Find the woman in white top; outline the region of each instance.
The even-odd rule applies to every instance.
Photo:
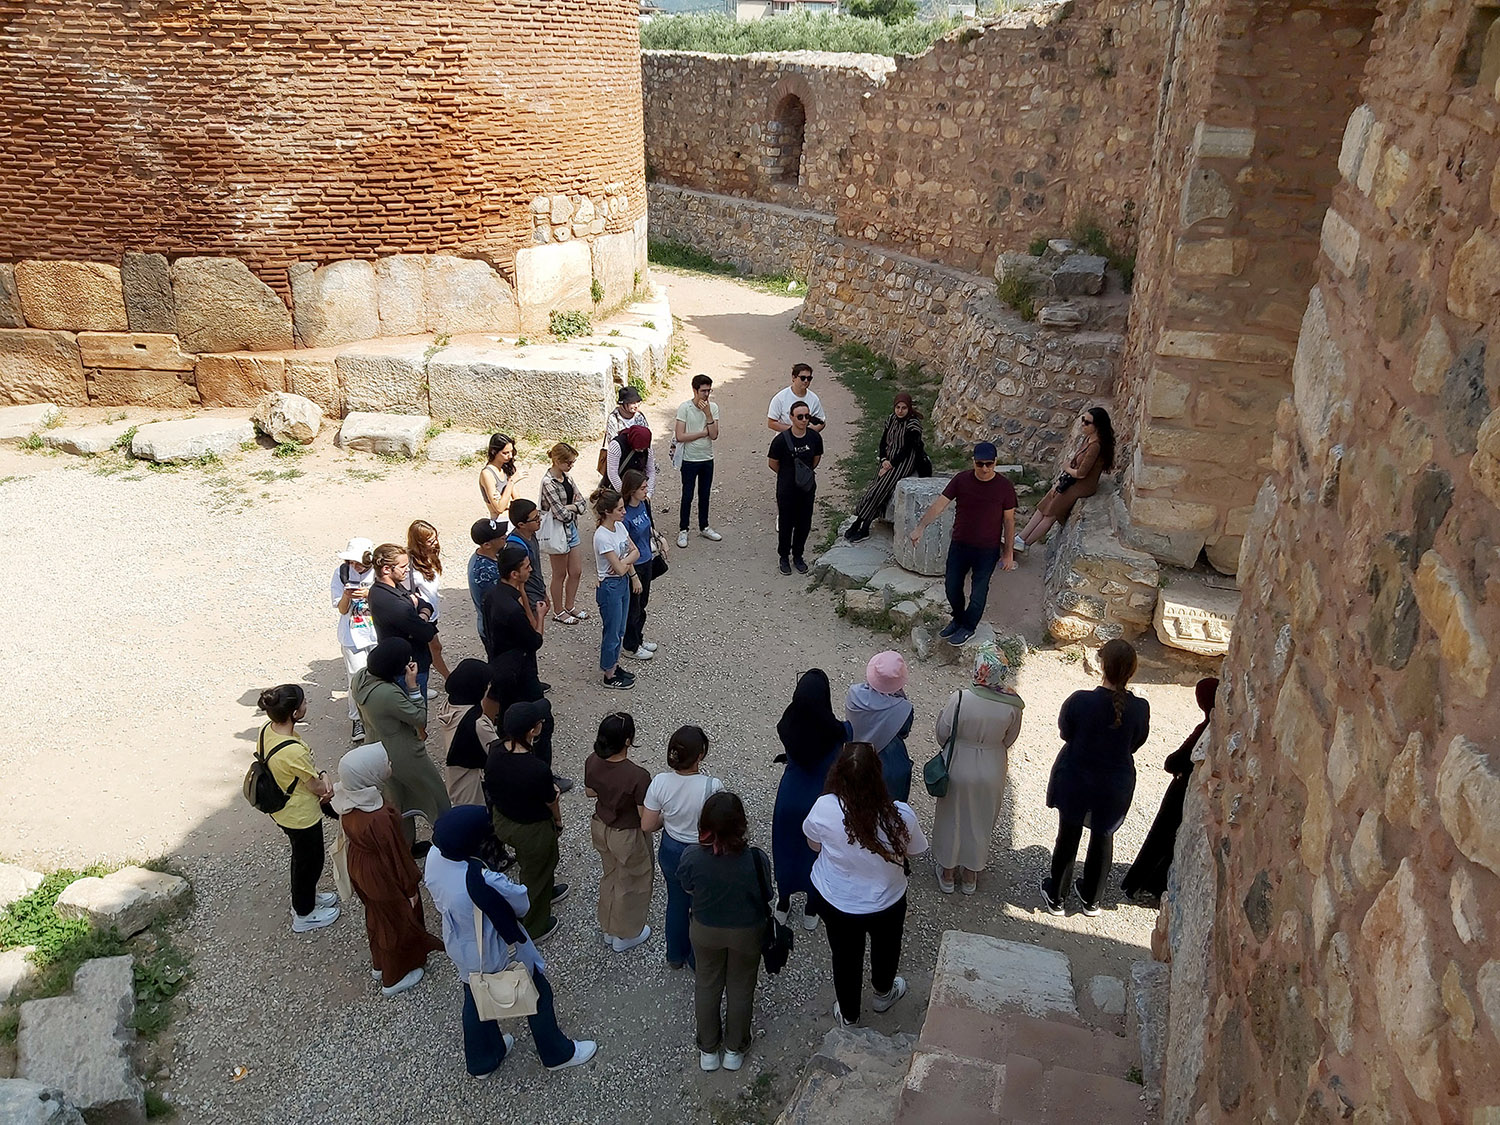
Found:
[[[874,1011],[886,1012],[908,991],[905,980],[896,974],[905,919],[909,857],[927,851],[928,843],[913,811],[905,802],[892,801],[886,789],[879,755],[870,743],[847,742],[829,772],[826,792],[814,805],[802,826],[809,845],[817,854],[812,871],[816,913],[823,919],[829,940],[836,997],[834,1012],[836,1023],[846,1027],[859,1021],[865,942],[869,936]]]
[[[516,487],[524,475],[516,464],[516,452],[513,440],[505,433],[494,433],[488,446],[486,463],[480,474],[480,490],[491,519],[503,528],[508,528],[508,512],[511,501],[520,497]]]
[[[440,614],[440,594],[437,580],[442,572],[440,540],[437,529],[427,521],[418,519],[410,524],[407,537],[408,570],[406,588],[430,606],[430,612],[419,607],[419,613],[426,620],[437,622]]]
[[[720,780],[700,771],[710,745],[706,734],[699,726],[688,725],[680,728],[669,738],[667,760],[671,771],[658,774],[652,779],[643,802],[642,829],[648,832],[664,829],[659,848],[659,861],[667,891],[666,914],[666,955],[669,968],[696,967],[689,936],[691,900],[677,879],[677,867],[686,848],[699,842],[699,821],[703,806],[709,796],[725,788]]]
[[[633,569],[639,553],[624,523],[625,503],[620,494],[612,489],[602,489],[594,495],[592,503],[599,522],[593,541],[598,581],[596,600],[601,616],[602,631],[600,665],[604,686],[617,689],[633,688],[635,676],[618,666],[632,588],[639,588]]]
[[[332,576],[330,591],[332,606],[339,614],[338,637],[349,683],[348,712],[352,726],[351,745],[362,745],[365,733],[352,688],[353,676],[365,667],[369,651],[374,647],[378,640],[368,604],[369,589],[374,580],[373,553],[374,545],[371,540],[357,537],[351,539],[339,557],[341,563]]]

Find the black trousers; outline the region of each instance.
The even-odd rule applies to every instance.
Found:
[[[682,488],[679,529],[684,532],[689,530],[689,518],[695,486],[698,496],[698,525],[700,530],[707,528],[711,488],[714,474],[714,461],[710,459],[705,461],[683,461],[680,471]]]
[[[809,904],[825,924],[830,948],[835,991],[842,1017],[848,1021],[859,1018],[866,939],[868,934],[870,951],[871,983],[876,994],[886,994],[892,988],[898,965],[908,900],[905,895],[896,903],[878,912],[867,914],[848,914],[832,906],[814,889],[809,895]]]
[[[630,652],[637,652],[643,639],[644,626],[650,596],[652,579],[649,573],[653,563],[647,562],[637,567],[637,574],[642,588],[639,594],[632,592],[630,596],[625,629],[623,637],[623,649]]]
[[[816,490],[803,491],[794,487],[778,487],[776,494],[778,513],[778,557],[782,560],[803,558],[806,542],[810,533]]]
[[[1099,902],[1112,860],[1112,835],[1091,829],[1080,890],[1085,902],[1095,905]],[[1053,894],[1058,901],[1065,899],[1070,889],[1078,849],[1084,827],[1082,823],[1064,823],[1060,825],[1053,852],[1051,871]]]
[[[316,888],[324,868],[325,854],[322,820],[306,828],[294,829],[279,826],[289,839],[291,846],[290,875],[290,890],[293,909],[296,914],[305,916],[314,910],[316,899]]]

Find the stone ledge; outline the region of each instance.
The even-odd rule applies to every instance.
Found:
[[[50,402],[41,404],[0,407],[0,443],[18,443],[43,430],[59,413],[58,407]]]
[[[179,908],[185,903],[190,891],[189,883],[181,877],[136,866],[128,866],[101,877],[87,877],[69,884],[57,899],[56,912],[62,919],[83,919],[99,930],[115,929],[122,937],[129,937],[145,929],[163,915]]]

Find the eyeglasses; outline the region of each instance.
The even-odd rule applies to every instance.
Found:
[[[992,467],[996,464],[996,460],[976,460],[972,463],[977,467]]]

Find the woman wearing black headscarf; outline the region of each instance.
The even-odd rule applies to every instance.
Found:
[[[543,941],[555,932],[559,923],[551,913],[552,902],[563,899],[568,885],[553,883],[559,857],[558,836],[562,829],[559,794],[549,767],[532,752],[534,742],[551,711],[546,700],[511,704],[502,715],[502,738],[491,745],[487,759],[484,782],[494,834],[498,840],[514,849],[521,879],[528,892],[531,904],[522,921],[535,940]]]
[[[443,683],[447,698],[434,723],[435,752],[444,758],[444,775],[447,792],[453,805],[484,804],[483,775],[489,745],[497,739],[499,710],[493,701],[485,711],[491,672],[485,661],[469,658],[460,662]]]
[[[515,960],[526,966],[538,991],[537,1013],[527,1019],[541,1062],[551,1071],[586,1064],[598,1051],[595,1041],[571,1041],[557,1026],[552,988],[544,974],[545,963],[516,916],[529,906],[526,890],[499,873],[486,869],[477,856],[490,832],[489,816],[481,806],[459,806],[441,817],[433,831],[434,849],[427,857],[424,880],[437,910],[441,913],[444,945],[459,974],[463,996],[462,1014],[466,1068],[473,1078],[487,1078],[498,1069],[515,1040],[494,1021],[483,1021],[479,1017],[468,982],[471,973],[499,973]],[[479,915],[483,949],[476,938],[476,911]]]
[[[892,412],[883,429],[878,451],[879,471],[856,506],[853,521],[845,533],[846,540],[856,541],[868,537],[872,522],[881,518],[900,480],[911,475],[931,475],[931,463],[924,449],[922,433],[922,415],[916,407],[910,394],[902,392],[895,395]]]
[[[801,825],[824,789],[827,773],[844,743],[851,738],[851,727],[836,716],[832,708],[830,681],[823,669],[813,669],[802,674],[776,729],[785,751],[774,760],[786,763],[774,806],[772,832],[772,850],[775,880],[779,893],[776,908],[777,920],[785,924],[791,893],[812,891],[811,870],[816,856],[807,843]],[[804,908],[804,928],[816,928],[816,915]]]
[[[1175,837],[1181,822],[1185,797],[1190,777],[1195,764],[1192,758],[1193,749],[1210,722],[1219,683],[1218,678],[1208,677],[1199,680],[1195,689],[1197,702],[1204,715],[1177,750],[1164,761],[1164,768],[1173,775],[1152,826],[1138,855],[1122,880],[1122,891],[1133,900],[1152,906],[1165,891],[1175,848]]]
[[[399,814],[418,809],[431,824],[452,806],[441,776],[425,748],[427,709],[418,687],[417,668],[410,643],[401,637],[385,637],[369,653],[366,667],[354,675],[352,688],[365,730],[365,744],[382,743],[393,769],[386,783],[386,794]],[[403,818],[403,828],[409,844],[415,843],[415,828],[410,818]]]

